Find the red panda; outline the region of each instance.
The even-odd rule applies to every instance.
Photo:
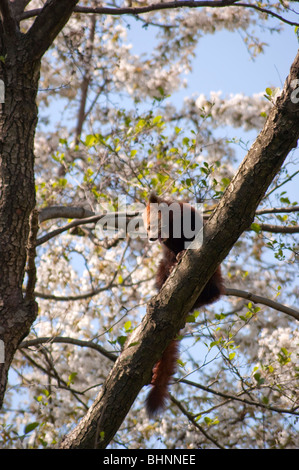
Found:
[[[162,245],[163,253],[162,258],[159,263],[156,275],[156,287],[159,291],[163,285],[181,256],[188,246],[194,239],[202,227],[202,219],[200,214],[193,207],[186,203],[163,199],[152,193],[149,198],[143,217],[145,227],[147,231],[149,240],[154,241],[159,240]],[[172,340],[166,348],[161,358],[155,365],[153,370],[151,383],[152,388],[148,395],[146,402],[146,408],[149,416],[154,416],[160,410],[165,408],[168,391],[168,385],[171,377],[174,374],[179,353],[178,348],[178,340]],[[191,311],[212,303],[219,299],[223,291],[223,284],[220,265],[219,266],[195,302]]]

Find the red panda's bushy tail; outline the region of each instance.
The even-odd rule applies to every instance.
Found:
[[[156,364],[153,370],[152,380],[151,382],[152,388],[148,395],[146,402],[146,406],[147,412],[149,416],[154,416],[157,412],[165,407],[168,394],[168,386],[170,379],[175,372],[178,356],[179,342],[176,340],[172,340],[166,348],[160,360]]]

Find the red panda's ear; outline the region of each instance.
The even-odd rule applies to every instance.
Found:
[[[149,203],[158,203],[159,201],[159,199],[157,195],[154,191],[152,191],[149,196]]]

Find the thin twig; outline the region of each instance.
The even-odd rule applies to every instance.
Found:
[[[211,436],[204,429],[198,422],[192,414],[185,409],[181,403],[181,402],[176,399],[171,395],[170,396],[171,401],[175,404],[194,426],[210,441],[218,448],[223,449],[225,448]]]
[[[275,407],[259,402],[253,401],[240,396],[248,393],[253,390],[243,391],[236,395],[232,395],[218,391],[209,387],[204,386],[195,382],[190,381],[185,379],[183,379],[178,381],[181,383],[184,383],[204,391],[211,394],[219,396],[230,401],[237,401],[247,405],[252,406],[258,407],[269,410],[274,412],[291,414],[299,417],[299,412],[294,409],[290,409]]]

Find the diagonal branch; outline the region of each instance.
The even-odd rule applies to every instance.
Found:
[[[43,55],[51,45],[58,34],[63,28],[69,19],[78,1],[79,0],[47,0],[44,6],[39,13],[33,24],[27,33],[26,38],[28,53],[32,60],[40,60]]]

